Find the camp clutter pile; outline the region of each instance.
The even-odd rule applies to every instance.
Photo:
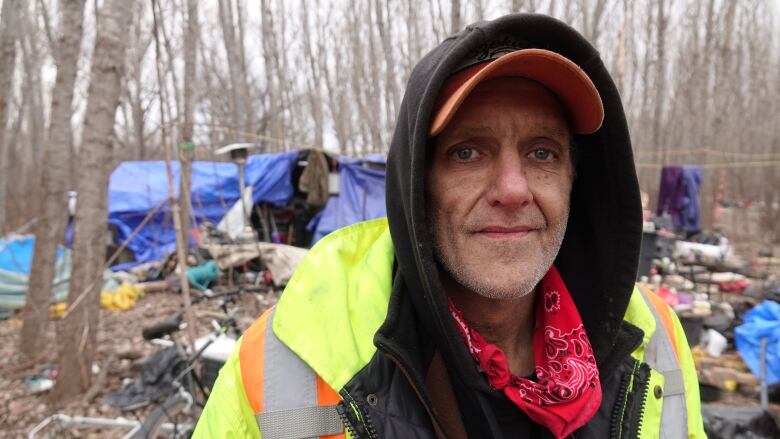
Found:
[[[58,408],[48,407],[45,396],[58,379],[57,349],[49,349],[37,366],[31,367],[17,354],[15,342],[0,345],[0,431],[21,437],[54,410],[69,415],[112,417],[123,414],[110,404],[117,405],[116,392],[133,390],[132,384],[161,350],[141,338],[142,329],[183,311],[182,285],[189,285],[196,347],[199,339],[214,332],[211,324],[235,313],[236,323],[229,334],[233,339],[276,300],[309,247],[332,230],[364,220],[385,216],[384,189],[384,157],[379,155],[356,159],[339,157],[314,149],[270,154],[247,154],[241,162],[194,162],[192,166],[187,256],[180,262],[176,255],[176,235],[172,219],[165,162],[123,162],[113,172],[109,183],[107,229],[110,235],[100,290],[101,315],[96,359],[92,367],[98,387],[87,393],[90,399]],[[27,226],[0,239],[0,335],[16,341],[25,305],[35,242]],[[68,234],[57,251],[56,266],[51,295],[50,320],[45,337],[51,347],[57,345],[55,334],[67,312],[66,302],[72,265],[71,254],[74,211],[68,210]],[[174,187],[180,187],[180,166],[173,162]],[[73,193],[71,202],[77,203],[78,194]],[[173,336],[185,340],[183,332]]]
[[[691,348],[699,375],[707,431],[714,425],[734,427],[734,432],[751,431],[748,424],[758,416],[765,414],[775,420],[780,413],[780,310],[780,261],[769,253],[750,258],[737,254],[730,240],[721,232],[701,232],[687,236],[670,232],[672,227],[661,218],[652,217],[645,225],[639,274],[639,282],[655,292],[676,311]],[[745,410],[719,410],[723,407],[754,407],[753,416],[747,416]],[[765,405],[761,406],[763,384]],[[729,418],[730,413],[741,417]]]
[[[378,154],[358,159],[336,156],[317,149],[267,154],[248,154],[241,163],[195,161],[192,166],[189,222],[192,226],[186,232],[190,247],[213,252],[214,262],[221,271],[255,258],[278,261],[287,259],[286,250],[274,249],[271,244],[308,248],[331,231],[361,221],[385,216],[384,187],[384,157]],[[122,163],[112,172],[108,190],[108,212],[106,223],[110,238],[106,251],[108,256],[104,267],[101,303],[109,309],[126,311],[151,284],[132,289],[121,285],[167,280],[168,268],[161,265],[176,250],[176,238],[171,211],[166,164],[160,161],[129,161]],[[7,316],[24,307],[36,238],[28,233],[33,220],[16,232],[0,238],[0,317]],[[55,272],[52,287],[52,311],[55,315],[63,313],[71,269],[71,253],[74,212],[69,203],[67,234],[57,252]],[[199,277],[215,266],[199,267],[209,258],[190,253],[196,258],[190,265],[193,277]],[[289,275],[282,266],[275,265],[270,268],[275,275],[274,285],[284,284]],[[205,243],[202,227],[218,230],[224,234]],[[179,187],[181,170],[178,162],[172,162],[174,187]],[[70,193],[72,206],[77,206],[78,194]],[[298,256],[294,256],[286,264],[294,263]],[[250,149],[257,145],[241,144]]]
[[[17,355],[18,332],[21,325],[20,315],[16,315],[0,322],[0,366],[0,437],[25,437],[35,425],[54,413],[62,413],[74,416],[142,418],[157,406],[152,405],[128,412],[106,403],[106,396],[121,389],[138,378],[145,364],[161,347],[144,340],[141,335],[143,328],[168,317],[181,310],[181,296],[169,290],[146,293],[138,298],[134,307],[122,312],[116,312],[104,308],[100,310],[100,330],[98,334],[98,343],[93,365],[93,384],[97,384],[91,399],[77,398],[61,406],[50,406],[48,400],[51,388],[58,377],[56,335],[62,324],[62,319],[55,319],[42,336],[52,347],[38,366],[31,366]],[[239,298],[236,317],[239,328],[246,330],[260,313],[275,303],[279,295],[278,290],[270,290],[261,294],[246,294]],[[221,314],[215,302],[205,302],[193,306],[195,321],[195,334],[199,336],[212,330],[211,322]],[[92,438],[121,437],[117,431],[82,428],[67,432],[73,437]],[[104,381],[100,383],[99,378],[103,371],[107,372]]]

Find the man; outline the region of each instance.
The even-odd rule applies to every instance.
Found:
[[[634,287],[641,234],[641,205],[630,142],[619,96],[597,52],[574,30],[552,18],[536,15],[512,15],[470,26],[429,53],[414,69],[408,84],[387,162],[387,219],[365,222],[334,232],[310,250],[276,306],[247,331],[220,375],[195,435],[205,437],[310,437],[348,434],[359,438],[506,437],[703,437],[696,377],[691,355],[677,318],[657,297]]]

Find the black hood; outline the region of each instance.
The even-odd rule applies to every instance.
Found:
[[[598,53],[580,34],[562,22],[547,16],[532,14],[513,14],[493,21],[476,23],[444,41],[417,64],[410,77],[401,107],[387,162],[386,200],[389,225],[396,252],[397,269],[393,294],[408,297],[420,326],[448,361],[448,367],[465,383],[483,382],[470,358],[450,316],[442,291],[432,250],[432,239],[426,224],[427,207],[424,186],[429,139],[428,134],[434,107],[440,88],[467,55],[498,36],[509,35],[525,41],[533,47],[546,49],[562,54],[580,66],[591,78],[603,100],[605,117],[602,127],[594,134],[574,137],[578,150],[567,232],[555,263],[573,296],[594,349],[598,363],[602,367],[615,342],[634,284],[639,255],[642,223],[640,197],[629,134],[619,94]]]

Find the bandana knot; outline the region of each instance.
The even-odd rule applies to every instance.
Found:
[[[491,387],[501,391],[534,421],[545,426],[558,438],[566,437],[589,421],[600,407],[602,397],[598,371],[593,351],[580,316],[567,288],[554,265],[540,283],[540,296],[536,301],[534,343],[535,381],[517,376],[511,373],[505,353],[497,346],[488,342],[467,323],[460,310],[449,300],[450,311],[469,351]]]

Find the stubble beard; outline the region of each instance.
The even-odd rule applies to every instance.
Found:
[[[440,233],[436,226],[438,220],[435,215],[431,219],[429,229],[432,235],[434,243],[434,255],[440,266],[457,283],[480,296],[490,299],[502,300],[523,298],[534,292],[538,284],[547,273],[554,262],[561,247],[566,231],[569,213],[568,208],[561,222],[552,225],[551,232],[552,242],[542,247],[538,262],[528,267],[518,267],[518,270],[531,270],[530,275],[524,276],[512,285],[501,285],[490,281],[490,273],[480,273],[460,261],[459,255],[456,247],[456,233],[453,223],[447,223],[444,232]],[[498,253],[510,254],[515,253],[514,249],[508,248],[497,248]],[[505,258],[496,258],[502,260]]]

